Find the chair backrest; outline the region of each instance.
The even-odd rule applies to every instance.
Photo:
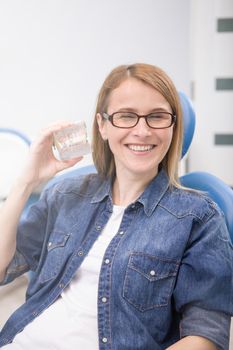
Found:
[[[232,243],[233,241],[233,190],[220,179],[212,174],[205,172],[192,172],[185,175],[180,178],[182,185],[205,192],[208,196],[216,202],[223,212],[225,217],[227,226],[230,236]]]
[[[197,171],[186,174],[180,178],[181,184],[187,187],[202,191],[204,191],[212,200],[216,202],[223,212],[225,217],[230,237],[233,243],[233,191],[230,186],[229,186],[217,177],[211,174],[206,172]],[[180,98],[182,107],[184,123],[184,139],[182,153],[182,157],[186,154],[190,145],[192,141],[195,129],[195,114],[193,106],[190,100],[184,93],[180,93]]]
[[[0,126],[0,133],[6,134],[10,134],[14,135],[22,140],[29,146],[31,143],[31,142],[27,135],[21,131],[14,128],[7,128],[3,127],[1,128]]]

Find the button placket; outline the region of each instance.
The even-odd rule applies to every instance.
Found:
[[[98,308],[98,315],[99,337],[100,341],[102,344],[101,349],[111,349],[111,328],[112,326],[110,320],[110,310],[111,302],[110,304],[112,289],[112,285],[111,271],[110,266],[112,266],[113,258],[118,247],[120,242],[126,233],[128,227],[131,223],[133,219],[134,215],[132,215],[135,210],[126,210],[123,217],[121,224],[116,235],[112,240],[105,253],[106,258],[104,258],[102,266],[100,273],[99,283]]]
[[[109,349],[109,344],[111,343],[110,338],[110,332],[111,326],[107,320],[109,320],[110,309],[110,302],[109,304],[111,286],[110,269],[112,258],[114,254],[115,248],[115,244],[113,250],[106,251],[108,258],[104,258],[102,268],[100,274],[98,306],[98,316],[101,321],[99,321],[99,334],[102,345],[101,349]],[[117,235],[114,239],[117,241],[121,238]]]

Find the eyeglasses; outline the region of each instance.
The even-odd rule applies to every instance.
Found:
[[[157,129],[163,129],[171,127],[175,122],[176,120],[176,116],[168,112],[156,112],[146,115],[138,115],[137,113],[133,112],[126,112],[122,111],[124,112],[116,112],[110,115],[104,112],[102,115],[103,118],[110,121],[113,126],[120,128],[131,128],[135,127],[138,123],[140,118],[144,118],[147,124],[150,128]]]

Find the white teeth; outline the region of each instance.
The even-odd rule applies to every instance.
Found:
[[[148,151],[152,149],[154,147],[151,145],[128,145],[129,148],[134,151]]]

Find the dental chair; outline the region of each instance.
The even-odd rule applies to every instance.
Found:
[[[195,172],[188,173],[180,177],[181,183],[183,186],[202,191],[207,195],[214,201],[215,201],[223,212],[225,217],[231,240],[233,243],[233,190],[219,178],[206,172],[197,171]],[[183,115],[184,129],[184,136],[182,151],[182,158],[187,154],[193,138],[195,129],[195,112],[191,101],[184,93],[180,92],[179,94],[182,108]],[[97,172],[93,164],[87,166],[68,171],[67,173],[57,176],[50,180],[47,186],[50,186],[60,180],[66,177],[72,177],[78,174],[85,174]]]
[[[225,183],[219,178],[209,173],[200,171],[194,171],[186,174],[180,177],[180,181],[183,186],[202,191],[207,195],[215,202],[216,202],[224,214],[227,226],[232,243],[233,243],[233,191],[230,186]],[[184,123],[184,139],[182,153],[182,158],[187,153],[193,137],[195,129],[195,113],[191,102],[188,97],[184,94],[180,92],[180,99],[182,107]]]

